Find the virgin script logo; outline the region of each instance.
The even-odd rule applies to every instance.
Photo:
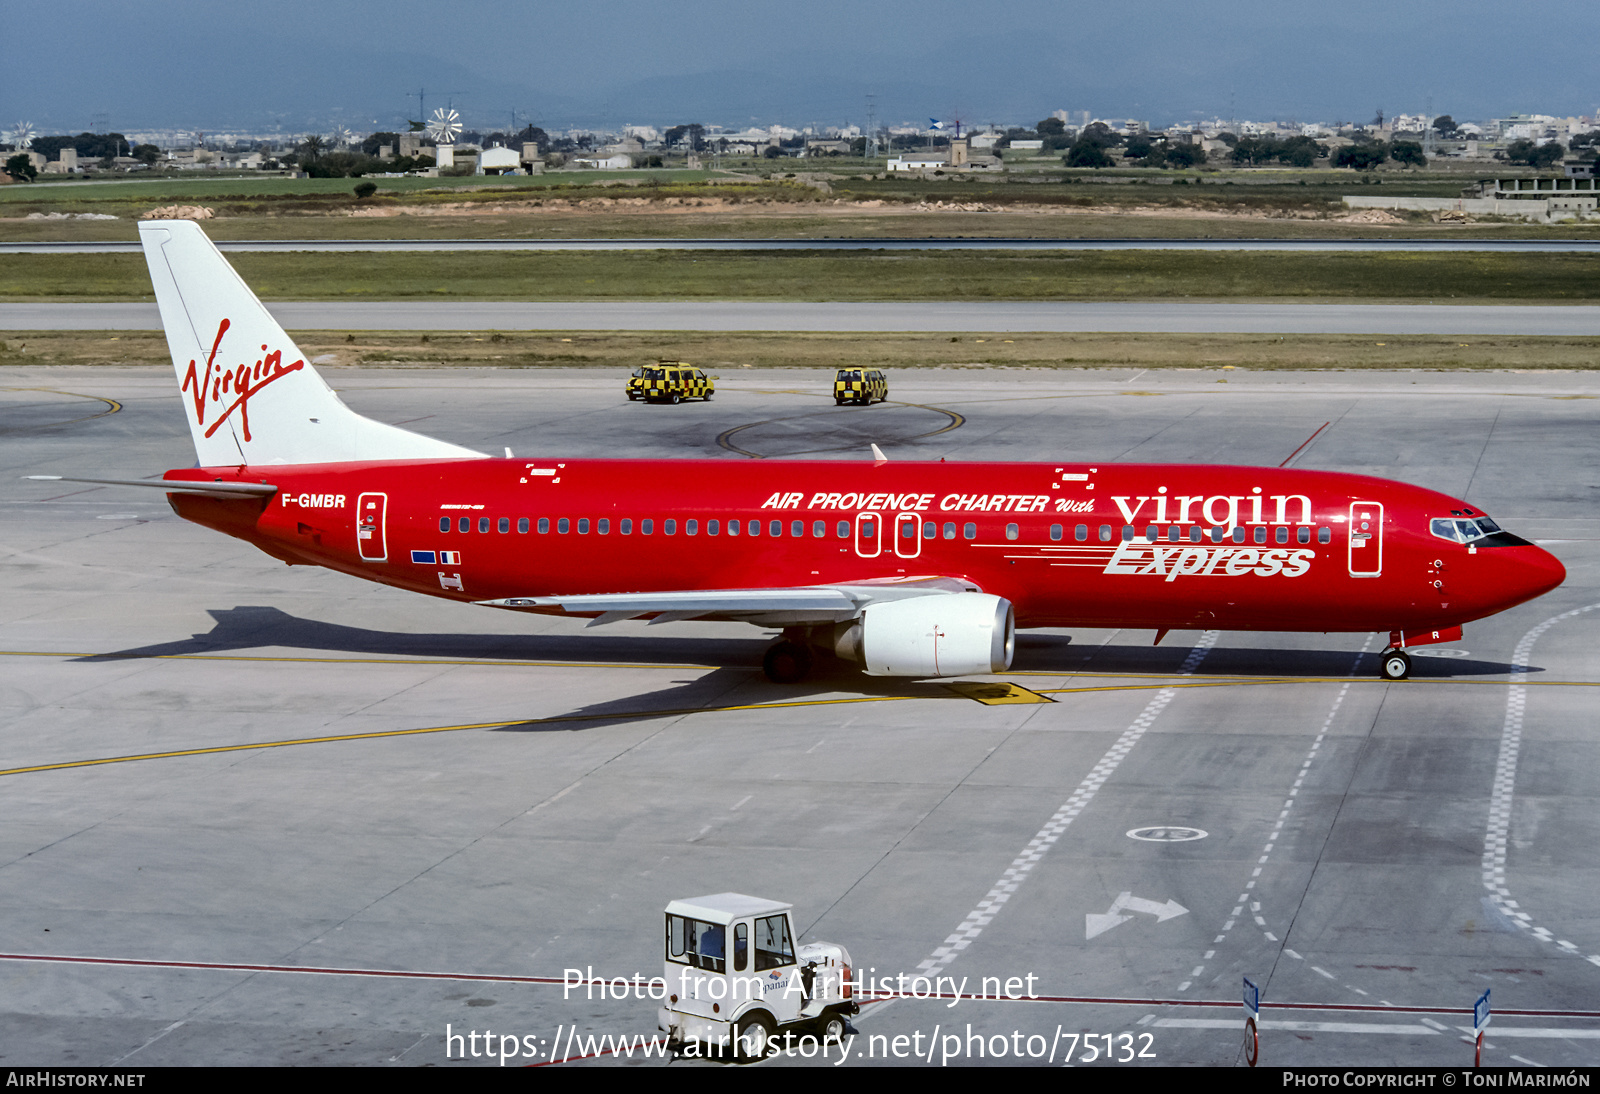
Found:
[[[271,383],[304,367],[303,359],[286,366],[282,364],[282,351],[266,353],[267,345],[261,345],[265,356],[253,365],[241,364],[234,368],[215,366],[221,342],[232,323],[225,317],[220,323],[202,376],[197,373],[197,362],[191,358],[180,390],[190,394],[196,419],[201,426],[206,424],[208,410],[221,409],[203,435],[208,439],[237,409],[240,417],[244,441],[252,440],[248,412],[248,400]]]

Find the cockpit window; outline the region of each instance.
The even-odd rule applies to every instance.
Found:
[[[1436,518],[1431,521],[1430,531],[1435,536],[1458,543],[1470,543],[1501,531],[1498,525],[1486,516],[1473,519],[1451,518]]]

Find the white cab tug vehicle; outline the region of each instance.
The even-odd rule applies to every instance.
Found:
[[[841,945],[814,942],[797,948],[790,916],[792,905],[731,892],[673,901],[665,908],[665,975],[668,1001],[658,1012],[658,1025],[677,1046],[700,1041],[699,1055],[756,1060],[778,1050],[789,1033],[813,1034],[825,1044],[844,1039],[847,1018],[858,1013],[850,955]]]

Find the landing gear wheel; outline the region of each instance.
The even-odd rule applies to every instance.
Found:
[[[809,648],[801,644],[787,641],[781,641],[770,647],[764,657],[763,666],[766,676],[775,683],[786,684],[798,683],[808,675],[812,664],[812,657]]]
[[[763,1058],[772,1039],[773,1028],[769,1020],[760,1014],[741,1021],[737,1028],[734,1045],[737,1058],[746,1061],[755,1061]]]
[[[1381,665],[1381,676],[1387,680],[1403,680],[1408,678],[1411,672],[1412,664],[1411,657],[1401,650],[1387,650],[1383,655]]]
[[[844,1018],[836,1012],[828,1012],[816,1024],[816,1034],[823,1045],[831,1043],[842,1043],[847,1028]]]

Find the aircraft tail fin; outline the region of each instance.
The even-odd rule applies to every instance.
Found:
[[[203,466],[291,464],[401,459],[482,458],[481,453],[368,419],[347,408],[198,226],[187,220],[140,222],[140,235],[199,462]]]

